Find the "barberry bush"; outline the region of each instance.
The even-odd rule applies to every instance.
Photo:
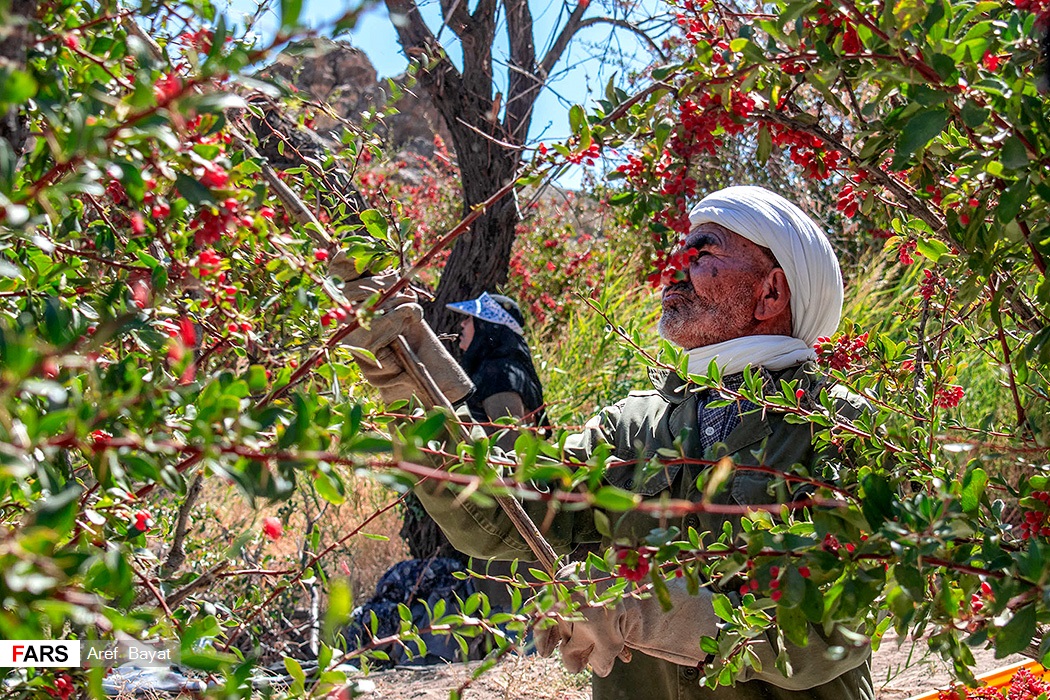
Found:
[[[630,96],[611,88],[599,108],[578,126],[573,145],[595,141],[622,154],[609,178],[625,184],[611,200],[651,236],[652,283],[665,285],[688,261],[667,246],[688,229],[688,209],[706,190],[707,170],[736,154],[784,175],[773,186],[827,223],[840,250],[848,250],[846,273],[851,300],[840,333],[817,342],[818,362],[830,377],[865,397],[872,410],[851,422],[835,416],[829,395],[792,386],[764,387],[751,376],[737,395],[813,424],[818,443],[842,449],[843,465],[817,492],[829,500],[811,510],[745,516],[743,531],[697,551],[700,540],[671,528],[635,544],[640,557],[632,572],[653,583],[674,573],[732,589],[740,605],[715,604],[727,628],[704,648],[723,657],[707,668],[707,683],[727,682],[754,659],[745,651],[756,630],[775,623],[786,640],[804,645],[809,625],[846,628],[876,641],[891,625],[901,634],[926,633],[931,649],[952,661],[961,678],[969,678],[973,648],[991,645],[999,657],[1019,652],[1049,661],[1045,572],[1047,456],[1047,363],[1050,359],[1050,288],[1045,269],[1050,243],[1045,176],[1050,138],[1044,116],[1048,89],[1046,39],[1050,8],[1044,3],[841,3],[832,7],[788,0],[746,12],[689,0],[676,4],[680,61],[652,69],[648,93]],[[677,353],[664,346],[662,356],[643,353],[650,363],[681,368]],[[623,566],[623,553],[606,559],[607,572]]]
[[[689,205],[728,172],[776,187],[828,223],[847,256],[851,303],[842,331],[817,345],[827,375],[867,398],[872,410],[851,421],[837,416],[827,390],[764,386],[753,374],[735,394],[813,425],[816,442],[844,454],[833,482],[802,471],[782,478],[814,489],[808,509],[742,513],[743,530],[712,537],[668,527],[590,558],[626,586],[647,585],[660,597],[669,577],[718,586],[723,633],[704,645],[713,655],[704,682],[728,683],[749,664],[756,631],[774,626],[781,638],[805,646],[810,624],[877,641],[887,628],[924,634],[966,680],[978,645],[1048,659],[1046,558],[1048,549],[1047,366],[1050,362],[1047,187],[1046,60],[1041,53],[1050,7],[1044,2],[843,3],[832,8],[787,0],[746,13],[689,1],[676,5],[676,62],[649,70],[649,83],[632,95],[611,87],[594,113],[572,109],[573,138],[537,152],[521,187],[535,187],[551,165],[610,163],[610,183],[595,200],[610,226],[566,227],[556,204],[522,232],[511,286],[532,313],[545,381],[568,423],[635,385],[631,363],[682,368],[674,349],[652,339],[646,286],[673,279],[685,259],[666,253],[686,227]],[[300,591],[326,595],[326,610],[297,631],[320,664],[318,693],[342,681],[332,652],[351,606],[349,590],[328,556],[364,534],[389,503],[337,533],[324,529],[326,509],[351,499],[369,474],[401,490],[432,461],[444,418],[396,423],[404,449],[393,450],[393,413],[377,402],[338,340],[373,312],[346,305],[328,265],[344,253],[360,272],[410,268],[422,279],[461,230],[448,153],[419,166],[419,180],[395,183],[374,137],[347,127],[327,160],[306,162],[280,175],[258,153],[250,126],[267,100],[295,101],[252,75],[272,51],[203,1],[139,7],[62,0],[4,20],[26,30],[25,50],[0,72],[6,139],[0,142],[0,515],[4,529],[1,636],[8,638],[158,636],[180,640],[184,666],[209,674],[225,695],[247,696],[249,668],[264,658],[264,634],[283,623],[282,605]],[[668,508],[599,483],[608,453],[584,465],[565,463],[525,431],[516,488],[547,480],[547,501],[597,508],[599,526],[626,511]],[[185,544],[197,489],[232,484],[251,507],[300,498],[309,526],[296,533],[289,508],[227,531],[228,551],[204,551]],[[512,487],[485,457],[485,444],[438,454],[463,465],[446,479],[480,497]],[[528,625],[521,608],[489,621],[487,603],[475,597],[458,616],[434,610],[433,623],[462,639],[501,624]],[[101,671],[58,675],[36,670],[19,678],[20,692],[99,693]],[[294,565],[258,567],[260,548],[300,536]],[[336,166],[355,178],[367,208],[351,212],[331,183]],[[289,651],[290,695],[304,695],[307,678]],[[277,42],[298,32],[293,3],[286,3]],[[306,193],[329,192],[331,207],[302,206]],[[406,622],[400,640],[419,653],[420,639]],[[535,605],[548,610],[559,589],[553,586]],[[511,637],[496,635],[499,655],[514,647]]]

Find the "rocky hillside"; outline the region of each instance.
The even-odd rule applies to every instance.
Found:
[[[360,50],[345,42],[319,38],[308,42],[301,42],[286,49],[266,72],[269,76],[285,81],[310,98],[330,105],[344,118],[355,123],[362,122],[362,115],[375,109],[380,118],[377,129],[389,146],[398,150],[408,150],[424,155],[431,155],[434,133],[440,134],[448,142],[448,133],[424,91],[413,88],[411,79],[406,75],[381,80],[368,57]],[[314,123],[314,129],[322,134],[340,131],[338,121],[319,112]],[[393,95],[398,99],[391,105],[387,105]]]

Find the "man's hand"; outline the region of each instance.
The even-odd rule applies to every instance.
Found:
[[[673,606],[670,611],[664,612],[655,597],[640,598],[633,594],[625,596],[621,601],[603,606],[589,606],[584,600],[579,611],[583,619],[571,621],[559,619],[557,625],[533,631],[538,654],[547,658],[560,644],[563,664],[569,672],[579,673],[589,664],[595,673],[602,677],[609,676],[617,657],[628,663],[634,650],[681,665],[696,666],[707,656],[700,648],[700,637],[717,635],[716,617],[711,602],[711,593],[702,587],[697,595],[690,595],[678,579],[667,582]],[[563,568],[556,578],[567,582],[580,579],[581,564],[574,564]],[[598,585],[599,593],[607,587]]]
[[[373,357],[360,353],[354,353],[363,375],[380,393],[387,403],[409,399],[420,390],[400,364],[390,345],[401,335],[433,378],[447,399],[453,404],[465,397],[473,388],[472,383],[425,322],[415,293],[407,288],[396,293],[380,305],[371,319],[368,328],[362,326],[349,333],[343,342],[352,347],[367,350]],[[356,309],[373,297],[386,293],[400,278],[394,271],[375,276],[362,278],[345,283],[343,293]]]
[[[604,677],[610,674],[616,657],[628,663],[632,657],[624,635],[626,611],[622,603],[611,607],[589,607],[583,602],[579,613],[585,618],[581,621],[567,621],[559,618],[554,626],[534,629],[534,638],[537,651],[542,657],[549,657],[560,646],[563,666],[571,673],[579,673],[589,665],[598,676]]]

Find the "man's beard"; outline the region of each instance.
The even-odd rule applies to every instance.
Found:
[[[658,331],[661,337],[686,350],[711,345],[748,334],[757,322],[752,316],[749,322],[741,317],[742,305],[746,305],[750,299],[752,287],[742,283],[736,293],[718,303],[699,297],[689,283],[680,283],[671,288],[677,292],[681,292],[683,296],[677,298],[670,304],[662,304],[662,312],[658,324]]]

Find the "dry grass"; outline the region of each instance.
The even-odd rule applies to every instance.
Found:
[[[406,558],[408,553],[398,534],[401,524],[396,494],[373,481],[353,474],[344,474],[348,498],[338,507],[321,500],[309,485],[299,489],[286,501],[270,504],[260,503],[257,510],[235,487],[218,478],[208,479],[193,511],[185,543],[186,559],[179,572],[202,572],[229,560],[226,572],[251,572],[227,576],[193,594],[198,602],[215,605],[220,617],[243,620],[252,615],[256,630],[255,641],[262,644],[263,663],[281,659],[282,654],[304,659],[312,619],[312,597],[320,596],[316,608],[321,620],[327,608],[328,586],[319,582],[315,589],[298,580],[286,584],[316,553],[333,547],[317,564],[327,581],[347,581],[356,603],[371,597],[377,580],[391,565]],[[173,524],[157,530],[155,554],[163,561],[170,545],[178,505],[158,499],[150,506],[158,522]],[[263,517],[278,517],[284,525],[283,535],[273,542],[262,535]],[[236,642],[245,652],[254,643],[245,635]],[[379,511],[378,515],[362,528],[362,524]],[[265,601],[257,616],[253,613]],[[312,573],[301,578],[310,581]]]

